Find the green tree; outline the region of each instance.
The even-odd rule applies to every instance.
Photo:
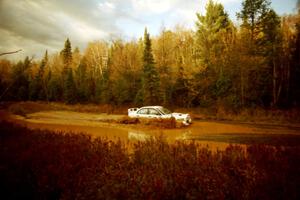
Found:
[[[298,106],[300,105],[300,60],[300,1],[298,0],[297,5],[298,12],[295,25],[296,25],[295,44],[295,48],[292,54],[292,60],[291,79],[291,100],[293,105]]]
[[[272,106],[277,106],[279,99],[281,95],[283,79],[282,81],[282,76],[280,76],[281,71],[282,71],[280,63],[280,56],[282,53],[282,34],[280,28],[281,23],[280,19],[274,10],[270,9],[263,18],[262,22],[264,25],[262,29],[264,36],[261,40],[260,43],[263,47],[262,51],[265,57],[266,57],[267,65],[270,71],[266,73],[268,73],[270,78],[266,80],[265,86],[272,88],[272,93],[269,92],[270,90],[264,95],[272,96]],[[268,90],[268,88],[265,89]]]
[[[111,87],[110,75],[109,68],[106,68],[102,70],[102,74],[98,69],[96,72],[98,75],[96,78],[96,83],[95,92],[96,102],[105,103],[105,104],[110,103],[111,103],[111,98],[112,94]]]
[[[142,87],[141,91],[137,94],[141,96],[137,98],[141,98],[143,103],[148,105],[153,104],[160,102],[159,88],[160,82],[159,75],[156,68],[155,69],[155,64],[152,52],[150,35],[149,34],[145,28],[144,37],[144,42],[143,63],[143,68]]]
[[[11,95],[10,88],[11,90],[12,83],[13,81],[11,75],[11,70],[13,65],[10,61],[5,59],[1,59],[0,62],[0,101],[5,100],[9,100]]]
[[[64,66],[63,71],[63,73],[67,74],[72,63],[72,52],[71,43],[68,37],[66,41],[65,40],[64,48],[61,52],[61,54]]]
[[[45,68],[47,64],[48,60],[48,53],[46,50],[44,57],[41,62],[37,73],[36,73],[34,77],[30,83],[29,88],[30,88],[29,97],[32,100],[45,100],[46,98],[46,92],[44,76]]]
[[[228,15],[224,10],[223,4],[212,2],[214,1],[210,0],[209,1],[206,6],[206,15],[201,15],[197,13],[198,22],[196,22],[197,30],[197,37],[198,55],[204,68],[211,68],[216,72],[222,75],[222,68],[217,68],[216,66],[219,59],[223,52],[224,46],[224,41],[222,41],[222,34],[225,32],[231,31],[231,27],[232,23],[229,19]]]
[[[140,84],[141,77],[142,53],[140,50],[139,44],[135,41],[125,42],[120,39],[114,41],[110,49],[110,63],[109,67],[110,71],[110,77],[112,97],[112,101],[117,104],[133,103],[135,99],[134,99],[140,88]]]
[[[278,61],[281,43],[280,26],[280,20],[276,13],[270,8],[270,2],[267,0],[245,0],[242,4],[242,9],[238,16],[242,21],[242,38],[247,44],[247,46],[244,53],[247,54],[248,62],[249,69],[243,69],[244,73],[242,79],[247,81],[242,83],[243,87],[243,93],[242,98],[247,100],[247,103],[256,105],[267,106],[271,105],[276,106],[278,101],[280,91],[278,75],[279,70]]]
[[[73,76],[73,70],[70,68],[68,71],[65,85],[64,92],[64,101],[67,103],[75,103],[76,101],[76,89]]]
[[[12,80],[14,81],[12,84],[11,92],[13,100],[28,100],[29,96],[29,85],[31,80],[29,75],[30,73],[31,64],[31,60],[29,58],[27,56],[23,62],[19,61],[13,68],[12,75]]]
[[[61,80],[60,76],[53,74],[50,70],[49,72],[49,81],[47,85],[48,91],[48,97],[50,101],[62,101],[63,99],[62,97],[63,93],[63,89],[61,84]]]
[[[244,0],[242,4],[242,9],[240,13],[237,13],[238,19],[239,17],[242,21],[242,27],[249,31],[250,47],[251,52],[253,52],[260,51],[259,44],[259,40],[260,40],[262,36],[261,32],[264,25],[262,22],[265,16],[266,16],[270,9],[270,4],[269,0]]]
[[[172,95],[172,99],[174,99],[174,102],[177,106],[186,107],[186,105],[188,105],[187,97],[189,96],[188,89],[188,81],[184,73],[184,68],[181,66],[180,66],[177,74],[176,81],[173,87]]]
[[[228,41],[230,40],[234,32],[234,28],[222,4],[210,0],[206,6],[206,14],[204,15],[197,14],[198,20],[196,23],[197,29],[196,38],[197,36],[197,55],[201,68],[195,77],[195,85],[198,87],[207,87],[205,88],[198,88],[199,94],[197,95],[200,99],[199,100],[201,105],[206,105],[210,103],[215,103],[215,101],[222,101],[228,91],[230,86],[229,81],[229,73],[226,74],[226,67],[231,64],[227,62],[229,54],[227,50]]]
[[[73,73],[71,66],[72,64],[72,52],[71,43],[68,37],[66,41],[65,40],[64,48],[61,52],[62,61],[63,61],[62,80],[63,87],[64,99],[67,103],[72,103],[76,100],[74,99],[72,100],[71,98],[75,98],[74,84]]]
[[[88,86],[87,81],[88,83],[87,74],[87,66],[85,58],[83,58],[77,68],[75,72],[76,76],[76,81],[77,95],[78,99],[80,102],[84,102],[88,101],[88,94],[89,96],[88,90]]]
[[[162,98],[162,102],[165,106],[166,105],[170,104],[172,97],[172,86],[174,83],[175,76],[174,76],[176,64],[175,49],[176,48],[175,35],[172,31],[168,30],[166,30],[163,26],[163,28],[160,34],[156,40],[154,41],[153,50],[154,55],[156,63],[157,70],[159,74],[160,80],[160,95]]]

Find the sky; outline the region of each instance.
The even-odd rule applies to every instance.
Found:
[[[196,13],[205,14],[205,6],[208,0],[0,0],[0,53],[23,49],[19,53],[0,57],[12,60],[22,59],[26,56],[40,58],[47,49],[50,54],[60,51],[63,48],[65,39],[69,38],[73,47],[79,47],[82,52],[89,42],[100,40],[111,40],[114,38],[122,38],[128,40],[133,39],[137,39],[143,36],[145,26],[152,36],[158,35],[163,28],[172,29],[177,25],[193,29],[195,29]],[[296,6],[297,0],[271,0],[271,7],[280,15],[296,13]],[[224,7],[233,21],[237,22],[236,15],[241,9],[242,0],[217,0],[224,5]]]

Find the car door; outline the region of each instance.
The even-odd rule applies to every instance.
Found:
[[[148,113],[149,111],[148,116],[150,118],[161,118],[161,113],[155,109],[153,108],[149,108]]]
[[[148,108],[143,108],[137,111],[137,117],[148,118],[148,111],[149,113]]]

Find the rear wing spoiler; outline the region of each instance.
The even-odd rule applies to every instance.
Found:
[[[136,113],[139,108],[129,108],[128,111],[128,116],[131,116],[132,114],[136,114]]]
[[[129,108],[128,111],[128,113],[132,112],[136,112],[139,108]]]

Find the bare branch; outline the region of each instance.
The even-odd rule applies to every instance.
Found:
[[[0,53],[0,56],[3,56],[4,55],[17,53],[23,50],[21,49],[20,49],[16,51],[8,52]]]

